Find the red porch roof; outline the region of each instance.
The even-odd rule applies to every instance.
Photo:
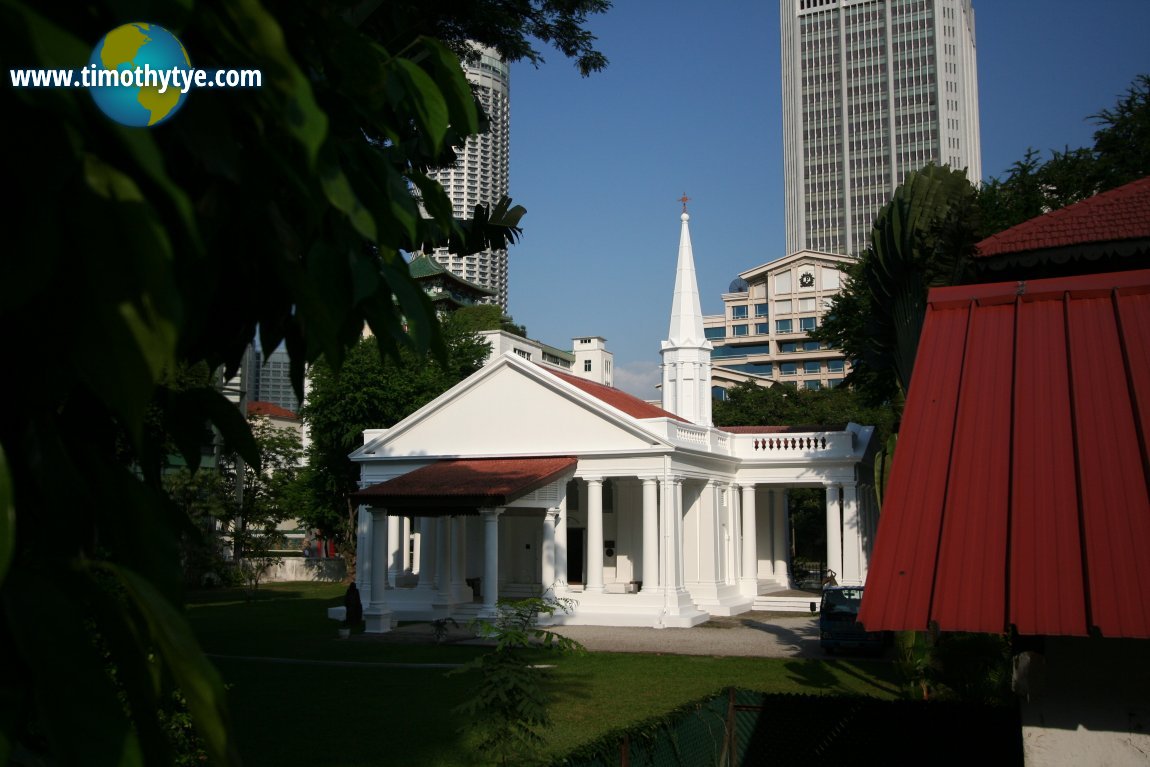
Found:
[[[396,513],[414,513],[421,516],[473,514],[479,509],[504,506],[556,480],[566,472],[573,472],[578,460],[573,457],[551,457],[455,459],[445,459],[384,482],[367,487],[351,495],[360,504],[387,508]]]
[[[1053,279],[932,289],[859,619],[871,630],[926,629],[932,621],[942,629],[1002,633],[1012,626],[1024,635],[1088,635],[1150,638],[1150,579],[1144,569],[1150,529],[1150,270]]]

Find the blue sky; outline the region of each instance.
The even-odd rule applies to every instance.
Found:
[[[588,23],[610,64],[605,71],[584,79],[560,53],[548,50],[542,68],[517,63],[512,69],[510,194],[527,208],[522,241],[510,251],[510,313],[532,337],[564,349],[579,335],[604,336],[615,356],[615,386],[645,398],[657,398],[659,343],[667,334],[679,234],[680,195],[690,196],[691,230],[704,314],[721,312],[721,294],[739,272],[785,255],[778,2],[771,0],[658,1],[615,0],[616,7]],[[1146,0],[1047,0],[1041,3],[1012,0],[975,0],[983,176],[1000,176],[1031,147],[1042,151],[1090,145],[1094,126],[1087,117],[1113,105],[1138,73],[1150,73],[1150,2]]]

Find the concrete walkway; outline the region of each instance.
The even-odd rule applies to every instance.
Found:
[[[661,628],[570,626],[550,627],[553,631],[578,641],[591,651],[720,656],[771,657],[823,657],[818,640],[818,625],[816,616],[791,613],[769,613],[752,611],[729,617],[714,617],[706,623],[690,628]]]
[[[591,652],[618,652],[717,656],[822,658],[823,654],[819,646],[817,617],[809,614],[752,611],[729,617],[715,617],[706,623],[692,628],[661,628],[582,626],[552,626],[549,630],[578,641]],[[356,635],[357,640],[426,643],[436,642],[431,623],[412,623],[380,635]],[[489,642],[476,638],[465,624],[447,627],[443,642],[453,644],[484,644]]]

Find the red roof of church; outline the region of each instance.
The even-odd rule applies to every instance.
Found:
[[[547,372],[582,390],[586,393],[637,419],[666,418],[687,422],[684,418],[618,389],[549,368],[545,368]]]
[[[395,512],[418,510],[421,515],[474,514],[478,508],[493,508],[503,506],[554,481],[566,472],[573,472],[578,460],[573,457],[549,456],[542,457],[451,459],[441,460],[390,480],[367,487],[351,495],[361,504],[384,507]]]
[[[292,411],[270,402],[260,401],[252,401],[247,404],[247,412],[249,416],[254,415],[293,420],[299,420],[298,415]]]
[[[1012,626],[1025,635],[1088,635],[1150,638],[1150,578],[1144,568],[1150,529],[1150,270],[932,289],[876,539],[860,620],[871,630],[925,629],[934,621],[940,629],[1000,633]]]
[[[979,242],[976,247],[976,258],[987,258],[1025,252],[1063,248],[1088,244],[1092,246],[1129,240],[1150,239],[1150,176],[1102,193],[1075,204],[1045,214],[1012,227]]]

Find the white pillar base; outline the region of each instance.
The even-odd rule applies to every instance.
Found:
[[[392,627],[392,612],[385,608],[378,608],[370,606],[364,610],[365,627],[365,633],[372,634],[379,634],[391,632]]]

